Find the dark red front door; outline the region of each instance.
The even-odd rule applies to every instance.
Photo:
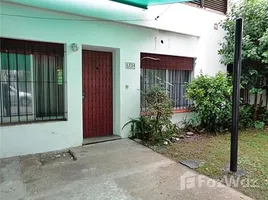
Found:
[[[112,109],[112,52],[104,52],[83,50],[82,54],[83,90],[83,134],[84,138],[111,135],[113,130]]]

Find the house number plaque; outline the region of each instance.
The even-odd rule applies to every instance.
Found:
[[[126,64],[125,68],[128,69],[135,69],[135,63],[133,62],[126,62]]]

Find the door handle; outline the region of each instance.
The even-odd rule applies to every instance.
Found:
[[[85,97],[85,92],[82,92],[82,99],[86,98]]]

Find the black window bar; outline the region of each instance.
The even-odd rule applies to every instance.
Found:
[[[38,42],[0,38],[1,48],[0,57],[1,55],[0,76],[0,120],[2,125],[13,123],[24,123],[37,121],[62,120],[66,120],[67,112],[65,108],[65,98],[64,94],[66,83],[64,76],[64,45],[62,44]]]

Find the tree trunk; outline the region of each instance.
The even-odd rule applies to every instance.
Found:
[[[268,90],[266,90],[266,94],[265,99],[266,97],[266,102],[265,107],[266,105],[266,110],[268,110]]]
[[[258,100],[257,102],[258,98],[258,93],[255,93],[254,100],[254,113],[253,117],[254,121],[256,121],[258,117]]]

